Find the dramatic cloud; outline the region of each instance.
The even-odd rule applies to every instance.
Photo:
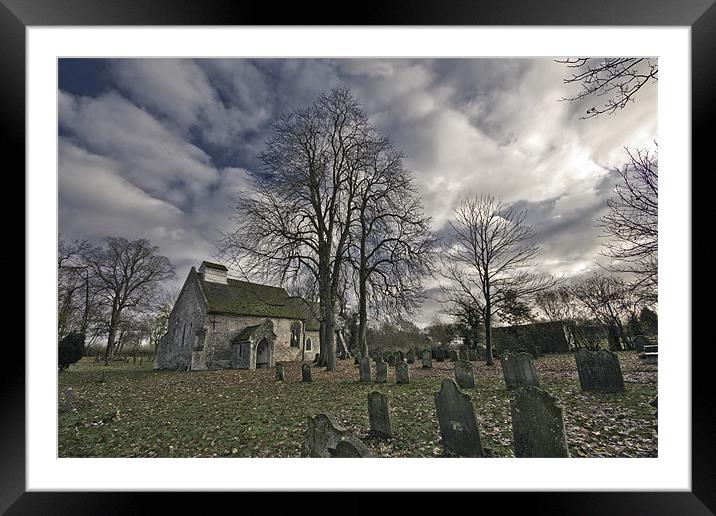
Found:
[[[176,264],[181,282],[189,267],[214,256],[217,234],[228,229],[231,206],[247,185],[272,121],[279,115],[306,105],[321,93],[340,85],[348,85],[371,117],[407,155],[406,165],[412,170],[435,232],[448,238],[452,210],[464,197],[492,193],[528,212],[529,222],[535,226],[541,248],[540,271],[568,276],[579,276],[597,268],[601,241],[595,224],[618,177],[613,170],[625,161],[624,147],[653,148],[657,136],[656,85],[643,89],[634,103],[616,114],[581,121],[579,117],[594,100],[572,103],[558,101],[571,93],[563,83],[565,67],[548,59],[121,59],[67,66],[65,74],[60,60],[59,124],[60,138],[59,166],[60,230],[64,237],[98,240],[108,235],[149,238]],[[439,302],[428,301],[415,319],[423,326],[440,310]],[[68,75],[82,71],[88,86]]]

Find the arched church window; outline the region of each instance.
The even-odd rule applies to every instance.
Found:
[[[290,347],[300,347],[301,335],[301,322],[293,322],[291,328]]]

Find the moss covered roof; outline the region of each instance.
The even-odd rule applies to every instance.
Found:
[[[312,304],[300,298],[289,296],[284,288],[270,286],[227,278],[227,284],[217,283],[205,280],[202,275],[198,275],[199,281],[207,301],[207,313],[296,319],[305,321],[306,329],[310,331],[312,327],[318,328],[318,323],[313,316],[310,308]]]

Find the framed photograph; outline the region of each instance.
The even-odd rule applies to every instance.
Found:
[[[715,510],[713,434],[706,422],[710,351],[692,345],[691,267],[692,169],[705,161],[705,130],[713,115],[715,6],[694,0],[680,6],[647,6],[637,2],[538,6],[519,3],[365,6],[350,21],[316,20],[292,5],[281,12],[253,3],[156,2],[149,4],[0,0],[5,140],[24,164],[26,190],[26,349],[5,376],[2,509],[18,514],[62,507],[61,512],[133,511],[131,493],[142,491],[458,491],[523,497],[542,512],[710,514]],[[658,181],[659,156],[665,171]]]

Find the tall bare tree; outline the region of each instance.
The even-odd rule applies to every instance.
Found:
[[[443,288],[448,303],[454,305],[473,305],[481,312],[484,325],[488,365],[492,365],[492,321],[503,314],[516,300],[523,301],[530,299],[538,293],[557,285],[558,279],[529,272],[541,249],[534,242],[534,229],[526,223],[527,211],[519,211],[491,195],[484,195],[477,198],[467,198],[454,212],[454,219],[449,222],[454,235],[452,240],[444,244],[441,258],[443,263],[442,274],[449,282]]]
[[[603,254],[613,260],[608,268],[614,272],[632,273],[636,279],[632,285],[636,292],[647,302],[653,304],[657,299],[658,275],[658,154],[640,150],[634,152],[626,149],[630,162],[621,169],[617,169],[622,181],[616,185],[613,195],[607,202],[609,212],[599,220],[599,226],[603,229],[606,239]]]
[[[354,224],[351,233],[350,260],[355,270],[358,302],[358,345],[363,355],[368,356],[367,328],[368,324],[368,304],[372,304],[373,312],[396,322],[415,309],[423,297],[422,280],[428,274],[433,255],[435,240],[429,230],[430,218],[425,216],[410,174],[403,166],[401,153],[394,150],[388,138],[377,134],[366,156],[366,161],[356,177],[354,208]]]
[[[594,117],[604,113],[612,113],[625,107],[634,100],[635,94],[645,86],[656,82],[658,78],[658,59],[644,58],[590,58],[580,57],[557,60],[558,63],[564,64],[570,69],[571,75],[563,79],[565,84],[578,84],[582,87],[578,94],[560,99],[568,101],[578,101],[592,96],[603,97],[605,102],[600,106],[593,105],[587,109],[583,119]]]
[[[86,263],[99,289],[100,294],[110,307],[107,345],[105,353],[105,365],[111,360],[123,313],[127,310],[135,309],[148,302],[157,294],[159,283],[175,276],[174,267],[167,257],[158,254],[160,249],[145,239],[131,241],[121,237],[106,237],[104,246],[95,246],[86,253]]]
[[[282,284],[306,274],[314,279],[320,307],[320,364],[334,372],[336,367],[335,312],[352,223],[356,173],[365,161],[365,153],[370,145],[372,129],[364,112],[347,89],[334,89],[328,94],[321,95],[311,106],[280,117],[274,124],[260,159],[262,166],[253,176],[253,189],[237,202],[232,219],[235,229],[224,234],[219,244],[219,253],[232,262],[247,275]]]

